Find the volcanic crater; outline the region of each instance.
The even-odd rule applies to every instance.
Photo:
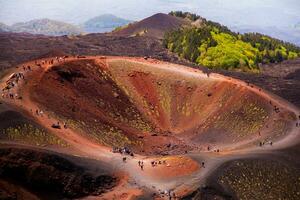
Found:
[[[127,146],[137,153],[147,155],[154,155],[179,154],[198,151],[230,151],[258,146],[261,141],[269,142],[276,141],[288,135],[296,119],[295,113],[280,105],[271,95],[257,87],[235,79],[216,74],[206,74],[200,71],[182,66],[146,58],[108,57],[94,57],[76,58],[44,68],[37,69],[31,74],[28,86],[30,91],[30,99],[53,116],[66,122],[69,127],[77,130],[83,136],[96,143],[111,147],[120,147]]]

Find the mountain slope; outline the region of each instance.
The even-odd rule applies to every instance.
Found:
[[[110,14],[103,14],[105,15],[101,15],[88,20],[81,26],[86,32],[92,33],[96,33],[109,32],[118,27],[123,26],[131,22],[133,21],[131,21],[126,19],[120,18]]]
[[[113,31],[113,35],[126,36],[144,35],[154,37],[160,39],[162,39],[165,32],[180,28],[180,27],[191,24],[188,20],[187,20],[176,17],[161,13],[158,13],[141,21],[131,24],[124,28],[114,32]]]
[[[201,19],[201,26],[188,27],[173,31],[165,34],[163,43],[166,48],[173,52],[178,54],[180,57],[209,68],[220,69],[258,72],[262,64],[273,63],[278,63],[285,60],[294,59],[300,56],[300,48],[290,43],[286,42],[258,33],[249,33],[241,34],[233,32],[225,26],[205,19],[190,13],[184,13],[180,11],[171,12],[170,15],[194,21]]]
[[[26,22],[17,23],[12,25],[11,27],[13,32],[25,32],[33,34],[40,34],[57,36],[58,35],[62,35],[79,34],[83,32],[80,28],[70,24],[54,20],[46,19],[36,19],[38,20],[33,20]]]

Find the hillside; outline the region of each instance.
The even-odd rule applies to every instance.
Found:
[[[81,26],[84,30],[85,32],[92,33],[98,33],[109,32],[113,30],[118,27],[127,25],[129,23],[133,21],[131,21],[126,19],[120,18],[110,14],[104,14],[106,15],[101,15],[88,20],[82,25]]]
[[[188,27],[169,32],[164,36],[164,46],[173,52],[177,53],[180,57],[201,65],[211,68],[217,68],[229,70],[236,70],[258,72],[260,64],[276,63],[295,58],[300,57],[300,48],[292,44],[258,33],[249,33],[241,34],[233,32],[225,26],[202,18],[194,14],[178,12],[171,12],[170,15],[175,16],[194,21],[201,19],[202,23],[201,27]]]
[[[11,26],[12,32],[22,32],[34,34],[40,34],[57,36],[60,35],[64,35],[79,34],[83,32],[80,28],[68,23],[47,19],[39,19],[35,20],[32,20],[27,22],[23,22],[14,24]]]
[[[181,27],[186,25],[190,25],[190,21],[176,17],[161,13],[159,13],[152,16],[135,23],[129,25],[112,33],[114,35],[130,37],[129,36],[143,35],[152,37],[160,39],[162,39],[165,33],[172,30],[175,30]]]

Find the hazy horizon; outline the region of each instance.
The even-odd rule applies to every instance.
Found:
[[[75,1],[71,0],[53,0],[50,2],[46,0],[24,0],[20,1],[16,0],[0,0],[0,21],[9,25],[14,23],[28,21],[33,19],[46,18],[63,21],[76,24],[79,24],[93,17],[104,14],[113,14],[120,17],[132,20],[140,20],[153,14],[160,12],[167,13],[173,10],[181,10],[196,13],[206,18],[217,21],[229,26],[238,25],[247,25],[251,26],[255,25],[272,26],[293,25],[300,22],[300,2],[297,0],[263,0],[265,1],[253,0],[250,2],[246,0],[156,0],[116,0],[112,2],[109,0],[79,0]]]
[[[14,23],[27,21],[35,19],[48,18],[78,25],[91,18],[104,14],[112,14],[127,19],[137,21],[159,12],[166,13],[175,10],[188,11],[202,16],[210,20],[216,21],[229,27],[235,31],[257,31],[284,39],[293,38],[293,43],[295,40],[300,43],[300,28],[296,29],[296,24],[300,23],[300,2],[297,0],[252,0],[251,2],[248,0],[146,0],[89,0],[52,0],[51,2],[47,0],[24,0],[20,1],[16,0],[0,0],[0,22],[10,25]],[[290,34],[287,36],[280,36]]]

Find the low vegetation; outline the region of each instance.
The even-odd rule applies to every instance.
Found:
[[[300,56],[300,48],[292,44],[257,33],[251,33],[241,34],[230,31],[227,27],[211,21],[209,21],[194,14],[179,12],[171,12],[170,15],[186,18],[192,21],[201,20],[200,26],[187,27],[166,33],[163,42],[164,46],[173,52],[177,53],[180,57],[210,68],[219,68],[229,70],[238,70],[255,72],[259,70],[259,64],[276,63],[286,60],[296,58]]]
[[[3,130],[2,135],[3,139],[8,139],[6,140],[13,141],[28,144],[39,146],[55,145],[56,146],[67,147],[68,145],[67,143],[56,136],[46,132],[45,131],[34,126],[33,125],[24,123],[24,124],[19,125],[14,127],[9,127]]]
[[[224,187],[229,189],[233,191],[238,199],[284,199],[295,200],[300,198],[300,181],[299,170],[292,166],[287,165],[280,162],[263,159],[251,160],[240,160],[231,162],[218,179],[218,183]]]

